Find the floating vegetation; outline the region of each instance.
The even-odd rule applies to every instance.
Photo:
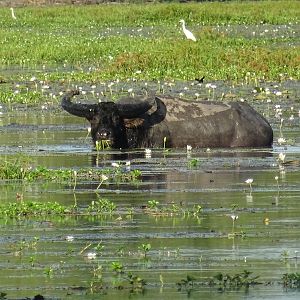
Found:
[[[153,200],[149,200],[147,205],[148,206],[144,207],[144,212],[147,214],[155,216],[176,216],[181,215],[187,217],[199,217],[201,214],[203,210],[201,205],[197,204],[193,205],[193,207],[185,207],[173,203],[169,205],[163,205],[165,206],[160,205],[159,201]]]
[[[63,215],[70,214],[74,208],[70,207],[67,207],[56,202],[47,202],[23,201],[19,201],[17,202],[0,204],[0,217],[16,218],[34,216],[57,215]]]
[[[300,287],[300,273],[296,272],[297,273],[287,273],[283,274],[281,281],[283,285],[285,288],[294,289],[299,289]]]
[[[47,216],[62,216],[69,215],[67,216],[90,215],[104,215],[108,214],[111,215],[116,209],[116,204],[109,200],[104,198],[100,198],[96,201],[92,201],[88,207],[83,207],[79,208],[78,206],[70,205],[63,205],[56,202],[49,202],[27,201],[22,200],[16,202],[0,204],[0,217],[5,218],[19,218],[24,217]],[[68,240],[71,241],[75,238],[69,235]]]
[[[105,213],[111,214],[115,211],[116,207],[116,204],[109,200],[100,198],[102,199],[100,199],[96,201],[92,201],[92,202],[87,208],[87,212],[94,214],[98,214]]]
[[[188,275],[187,274],[186,279],[182,279],[178,282],[176,284],[178,287],[178,291],[185,291],[189,292],[194,288],[194,284],[196,280],[196,278],[190,275]]]
[[[190,168],[195,168],[199,166],[200,162],[200,160],[196,158],[192,158],[194,159],[190,159],[188,162],[189,169]]]
[[[239,273],[232,275],[227,274],[219,273],[214,276],[210,282],[210,285],[219,287],[218,288],[218,290],[224,292],[230,290],[238,290],[242,288],[248,289],[251,286],[260,284],[262,284],[256,280],[260,277],[258,276],[252,276],[252,272],[245,270],[241,273]]]
[[[126,168],[121,166],[104,169],[88,168],[84,168],[76,170],[64,168],[65,169],[51,169],[40,166],[33,168],[29,162],[28,158],[20,156],[13,160],[5,160],[0,162],[0,180],[21,180],[29,182],[43,181],[62,182],[74,183],[74,190],[78,180],[85,181],[96,181],[102,183],[105,181],[122,182],[138,181],[141,176],[141,171],[136,169],[134,170],[129,170]]]

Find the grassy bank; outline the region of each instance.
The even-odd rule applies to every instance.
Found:
[[[102,79],[131,78],[138,72],[140,79],[158,79],[165,78],[188,79],[203,75],[211,79],[243,79],[248,71],[266,79],[276,79],[284,73],[288,77],[299,79],[300,49],[298,32],[294,32],[299,22],[300,9],[298,1],[249,1],[237,2],[233,1],[224,3],[152,4],[129,4],[115,5],[109,4],[93,6],[27,7],[15,9],[17,19],[13,20],[8,9],[1,8],[0,13],[3,17],[0,22],[1,45],[0,50],[0,68],[8,69],[14,66],[39,69],[56,66],[61,67],[60,78],[73,80],[80,79],[98,81]],[[180,18],[186,19],[189,28],[193,31],[199,41],[194,43],[185,39],[178,24]],[[71,73],[67,70],[74,67],[78,70]],[[83,74],[82,69],[90,71]],[[235,28],[235,32],[231,33],[231,28]]]

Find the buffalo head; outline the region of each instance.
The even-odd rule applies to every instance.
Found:
[[[124,98],[115,103],[116,102],[102,102],[95,104],[90,104],[74,103],[70,101],[72,97],[79,94],[79,91],[70,91],[63,96],[61,104],[64,109],[71,114],[85,118],[91,123],[91,133],[94,144],[97,142],[106,141],[110,144],[112,148],[128,148],[127,130],[125,129],[139,126],[144,120],[139,118],[148,111],[155,103],[155,97],[137,99],[130,97]]]

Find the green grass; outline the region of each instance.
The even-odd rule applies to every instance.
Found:
[[[182,4],[178,3],[160,4],[131,4],[87,6],[72,6],[26,7],[16,9],[17,20],[12,20],[8,9],[1,8],[0,33],[1,37],[0,58],[0,68],[5,69],[15,67],[28,68],[40,71],[44,65],[47,71],[50,67],[60,67],[58,72],[45,72],[44,79],[53,81],[66,82],[75,81],[98,82],[102,80],[121,79],[136,77],[141,80],[166,79],[193,79],[201,74],[212,80],[242,79],[248,71],[262,78],[276,80],[281,73],[299,80],[299,58],[300,46],[293,34],[283,37],[276,33],[263,36],[256,35],[251,38],[241,34],[230,35],[225,30],[227,25],[258,25],[299,24],[300,7],[298,1],[232,1],[223,3],[192,3]],[[199,39],[196,43],[185,40],[178,24],[180,18],[187,20],[187,25]],[[14,80],[28,80],[31,75],[19,75],[11,73],[3,77]],[[217,32],[212,26],[224,25],[224,32]],[[29,94],[35,101],[39,95]],[[137,77],[136,71],[142,71]],[[141,32],[136,32],[139,27]]]

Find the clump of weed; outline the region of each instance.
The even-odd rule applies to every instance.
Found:
[[[126,272],[124,267],[122,263],[118,261],[113,261],[111,264],[111,268],[114,273],[113,284],[114,287],[118,289],[123,289],[127,288],[129,289],[131,293],[139,293],[143,292],[146,284],[146,281],[142,278],[141,277],[130,272]]]
[[[210,282],[210,285],[215,286],[217,286],[218,290],[223,292],[227,290],[238,290],[242,288],[248,289],[250,286],[260,284],[257,280],[260,276],[251,276],[252,272],[248,271],[249,270],[245,270],[241,273],[239,273],[232,275],[227,274],[219,273],[212,278]]]
[[[141,252],[142,250],[143,256],[145,259],[147,255],[151,248],[151,244],[149,243],[145,244],[140,244],[142,245],[138,247]]]
[[[149,200],[147,205],[145,208],[144,212],[150,215],[159,216],[176,216],[180,215],[188,217],[199,217],[203,210],[201,205],[195,205],[191,208],[185,208],[181,205],[179,205],[172,203],[171,205],[161,206],[159,202],[160,201],[153,200]]]
[[[282,275],[281,281],[283,285],[285,288],[294,289],[299,289],[300,287],[300,273],[296,272],[297,273],[286,273]]]
[[[190,168],[194,168],[198,167],[200,163],[199,159],[195,158],[191,159],[188,161],[188,167]]]
[[[42,203],[44,202],[24,201],[9,203],[0,205],[0,217],[18,218],[23,217],[30,216],[53,215],[64,215],[70,213],[70,209],[65,206],[60,204],[56,202],[48,202]]]
[[[76,184],[78,179],[83,181],[98,180],[103,176],[104,176],[115,182],[137,182],[141,176],[141,171],[136,169],[129,171],[125,168],[120,167],[116,168],[99,169],[91,168],[83,168],[75,171],[67,168],[57,169],[51,169],[41,166],[33,167],[29,158],[21,155],[16,158],[6,159],[0,162],[0,179],[5,180],[21,180],[29,182],[42,181],[49,181],[61,183],[66,182],[70,183],[74,181],[74,175]]]
[[[31,167],[30,160],[26,157],[22,155],[18,155],[15,159],[9,159],[1,160],[0,165],[0,179],[14,180],[17,179],[22,180],[27,178],[30,173],[32,168]]]
[[[183,279],[176,283],[177,287],[178,287],[178,291],[184,291],[191,292],[192,288],[193,289],[195,281],[195,278],[192,276],[187,274],[186,279]]]
[[[99,200],[93,201],[92,201],[90,205],[86,209],[88,213],[93,214],[103,214],[108,213],[106,214],[111,214],[115,211],[116,207],[116,204],[111,201],[107,199],[101,198],[97,199]]]

